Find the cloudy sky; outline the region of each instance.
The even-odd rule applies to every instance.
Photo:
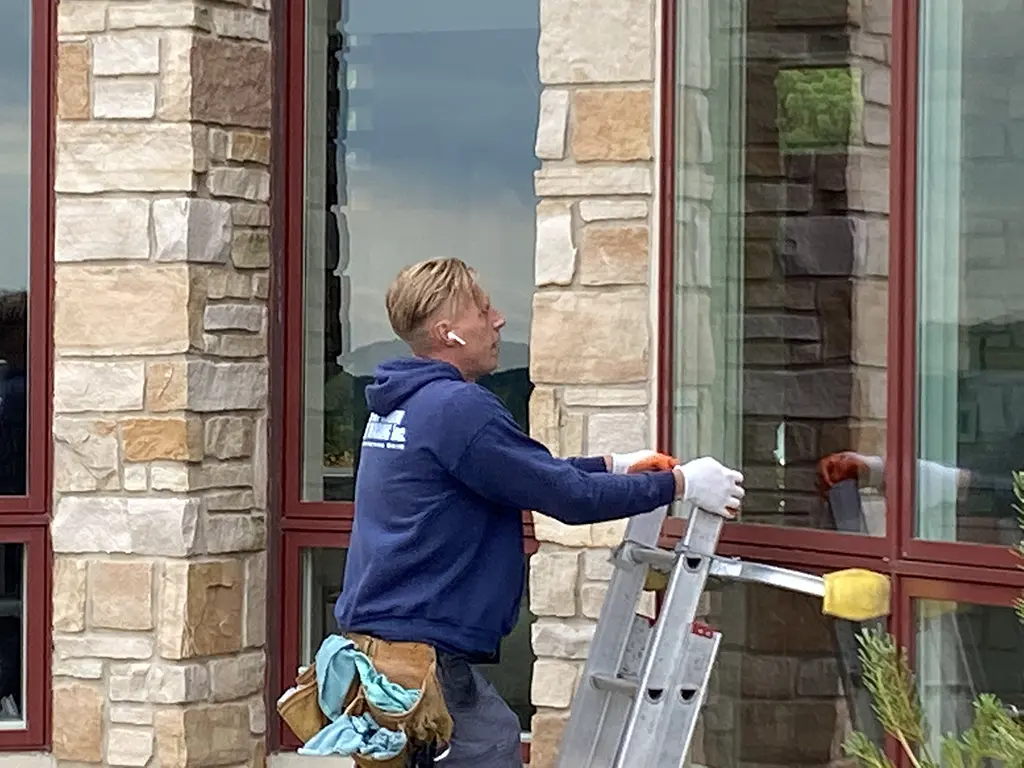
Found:
[[[350,264],[346,271],[352,282],[351,348],[393,338],[382,303],[386,287],[401,266],[425,258],[457,255],[477,268],[497,307],[508,315],[507,340],[527,342],[533,281],[535,198],[533,194],[534,146],[539,94],[537,67],[537,2],[502,3],[477,0],[356,0],[348,4],[350,16],[344,26],[355,47],[349,54],[349,104],[348,165]]]

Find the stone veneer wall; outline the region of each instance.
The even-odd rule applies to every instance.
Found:
[[[266,0],[219,2],[62,0],[60,4],[56,178],[54,451],[53,752],[58,764],[194,766],[264,765],[266,455],[270,80],[269,14]]]
[[[530,416],[532,433],[557,455],[594,454],[637,449],[650,445],[653,285],[650,267],[652,254],[655,129],[655,0],[541,0],[540,74],[543,85],[536,148],[543,165],[536,175],[537,209],[536,283],[531,340],[531,378],[535,385]],[[623,523],[570,527],[537,515],[535,531],[540,545],[530,564],[531,609],[538,618],[533,628],[534,669],[532,700],[535,705],[531,766],[551,766],[610,575],[606,556],[622,540]]]

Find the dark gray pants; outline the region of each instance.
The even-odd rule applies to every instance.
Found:
[[[490,682],[465,659],[438,651],[439,678],[446,703],[454,723],[454,728],[451,748],[446,758],[437,764],[441,768],[522,768],[519,719],[508,706]]]

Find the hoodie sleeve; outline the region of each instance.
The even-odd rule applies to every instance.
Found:
[[[603,473],[608,471],[606,462],[603,456],[589,456],[585,457],[568,457],[563,459],[581,471],[589,473]]]
[[[524,433],[509,416],[498,413],[484,423],[449,469],[458,479],[477,493],[495,503],[514,508],[535,510],[567,524],[585,524],[630,517],[670,503],[675,497],[675,479],[671,472],[616,475],[605,472],[591,472],[579,463],[553,457],[547,448]]]

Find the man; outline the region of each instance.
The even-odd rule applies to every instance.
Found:
[[[473,664],[496,660],[502,639],[516,624],[525,576],[521,510],[535,510],[569,524],[586,524],[633,516],[681,499],[714,511],[737,510],[744,495],[741,475],[706,457],[681,465],[670,457],[648,451],[625,455],[560,459],[522,432],[500,400],[474,381],[497,368],[503,317],[491,304],[472,271],[459,259],[420,262],[401,271],[387,291],[386,304],[392,328],[411,348],[415,357],[381,364],[365,394],[372,415],[363,438],[355,498],[355,516],[341,594],[334,609],[340,631],[363,634],[389,641],[427,643],[437,650],[441,687],[455,727],[445,768],[512,768],[521,766],[519,720]]]

